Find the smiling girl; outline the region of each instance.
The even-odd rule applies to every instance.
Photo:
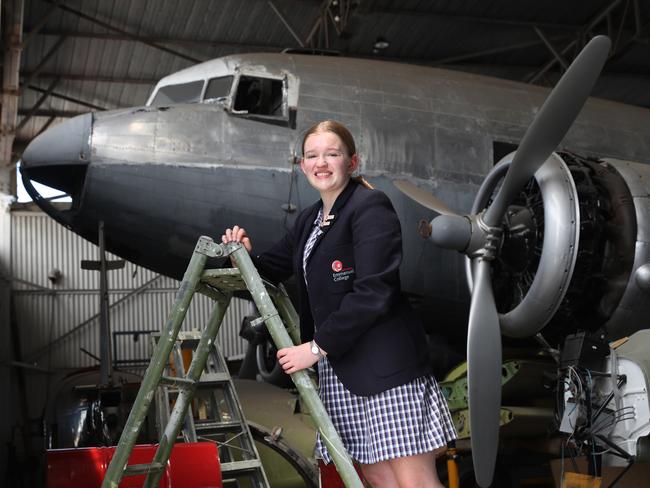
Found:
[[[351,456],[361,465],[364,476],[374,488],[393,487],[415,487],[442,488],[435,469],[435,453],[456,436],[446,403],[431,372],[426,338],[422,325],[400,290],[399,268],[402,257],[401,231],[399,221],[390,201],[384,193],[373,189],[362,179],[351,177],[360,164],[354,140],[348,129],[336,121],[324,121],[310,128],[303,138],[301,168],[310,184],[320,193],[320,200],[302,212],[288,235],[254,260],[262,275],[278,283],[297,275],[302,344],[278,350],[278,360],[288,374],[317,365],[319,380],[319,395]],[[240,241],[251,252],[251,242],[244,229],[234,225],[222,235],[222,242]],[[332,459],[319,435],[317,440],[316,453],[328,464]]]

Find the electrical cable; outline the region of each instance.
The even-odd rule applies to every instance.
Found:
[[[564,486],[564,441],[561,445],[562,450],[561,453],[561,457],[560,459],[562,460],[560,464],[560,486]]]
[[[593,382],[590,370],[586,368],[585,369],[588,378],[588,382],[587,386],[589,394],[589,404],[587,408],[590,434],[591,454],[592,464],[593,462],[594,475],[598,475],[599,471],[597,467],[597,462],[595,453],[596,443],[593,432],[593,412],[591,408],[591,393],[593,390]]]
[[[599,423],[594,424],[591,428],[592,434],[597,434],[603,432],[605,429],[627,420],[634,420],[635,416],[634,407],[630,406],[626,407],[622,407],[619,411],[615,411],[614,415],[612,419],[605,419]]]

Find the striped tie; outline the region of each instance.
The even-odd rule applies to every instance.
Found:
[[[308,238],[304,247],[303,256],[303,273],[306,285],[307,284],[306,273],[306,267],[308,259],[315,244],[318,238],[323,232],[320,227],[322,220],[323,215],[322,212],[322,207],[313,223],[313,228]]]

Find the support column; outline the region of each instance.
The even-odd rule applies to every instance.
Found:
[[[8,448],[12,433],[12,429],[17,420],[17,395],[13,380],[14,372],[11,363],[13,357],[11,351],[12,340],[10,323],[11,317],[10,309],[11,305],[11,228],[10,213],[11,195],[15,193],[15,183],[12,155],[12,149],[16,127],[19,93],[19,75],[24,4],[22,0],[5,0],[0,27],[3,37],[2,90],[0,94],[0,389],[9,400],[0,402],[0,443],[0,480],[6,480],[8,468]]]
[[[22,48],[22,35],[24,4],[24,0],[5,0],[5,13],[1,27],[4,34],[3,44],[2,91],[0,97],[0,194],[10,195],[15,194],[15,189],[12,184],[12,174],[14,170],[12,163],[12,149],[15,136],[19,98],[19,78],[20,60]]]
[[[0,195],[0,388],[6,400],[0,402],[0,458],[0,480],[6,480],[7,471],[8,447],[13,428],[17,420],[17,412],[18,398],[13,379],[15,371],[12,365],[13,356],[11,352],[12,342],[10,322],[11,318],[10,313],[11,274],[10,249],[11,234],[10,215],[10,204],[7,196]]]

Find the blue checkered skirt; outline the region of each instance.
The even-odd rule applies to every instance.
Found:
[[[410,382],[368,397],[353,395],[338,379],[327,358],[321,358],[318,363],[319,379],[319,395],[350,456],[361,464],[371,464],[390,459],[429,452],[444,446],[450,441],[456,438],[456,432],[445,400],[434,377],[429,375],[418,378]],[[317,437],[316,455],[327,463],[331,462],[331,457],[319,433]]]

